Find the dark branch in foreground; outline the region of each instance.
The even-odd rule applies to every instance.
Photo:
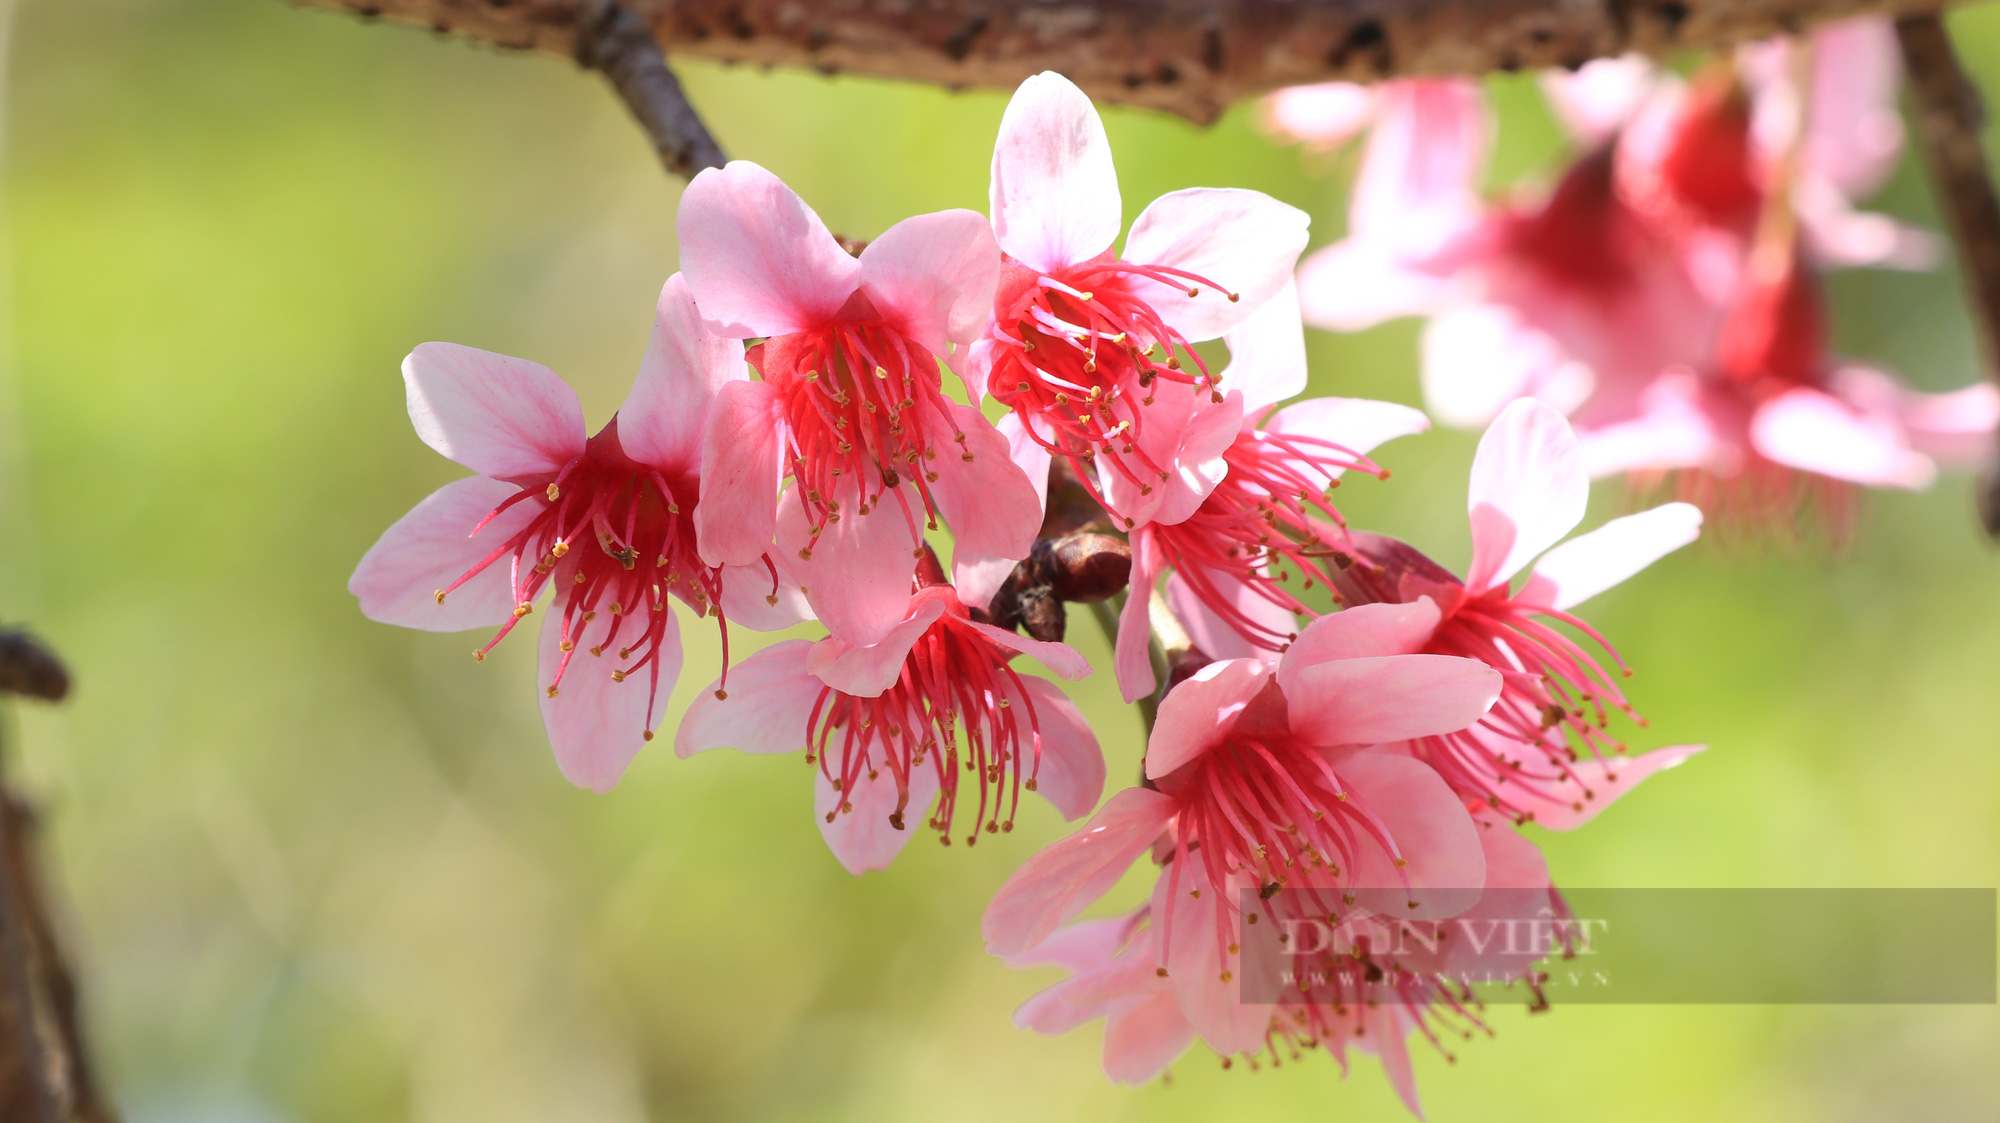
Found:
[[[97,1089],[80,1028],[78,988],[58,941],[43,889],[35,847],[35,817],[31,806],[0,783],[0,1119],[32,1123],[112,1123],[117,1118]],[[0,631],[0,698],[17,694],[55,700],[67,693],[69,678],[57,659],[25,633]]]
[[[1971,315],[1988,377],[2000,383],[2000,210],[1981,138],[1986,116],[1980,94],[1961,67],[1942,21],[1934,15],[1899,20],[1896,28],[1906,64],[1916,126],[1942,208],[1954,234]],[[2000,449],[1982,476],[1977,490],[1981,520],[1990,536],[2000,539]]]
[[[645,20],[624,4],[598,0],[593,11],[580,26],[574,51],[580,65],[603,72],[653,143],[667,170],[686,179],[706,168],[723,166],[727,158],[688,100]]]
[[[652,27],[658,45],[678,56],[862,74],[949,86],[1010,88],[1042,69],[1060,70],[1100,101],[1153,107],[1206,123],[1242,99],[1287,85],[1321,81],[1566,66],[1633,50],[1658,56],[1683,48],[1719,47],[1860,13],[1906,17],[1939,12],[1949,0],[622,0]],[[579,56],[579,41],[602,0],[299,0],[426,27],[505,47]]]

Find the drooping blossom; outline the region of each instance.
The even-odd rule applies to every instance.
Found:
[[[767,556],[753,553],[741,564],[710,566],[697,553],[694,525],[703,496],[701,433],[713,400],[747,377],[740,344],[707,331],[680,275],[674,276],[662,291],[652,337],[630,394],[611,421],[590,437],[575,392],[540,364],[446,343],[423,343],[402,364],[412,422],[424,443],[478,475],[443,486],[390,528],[359,563],[348,586],[370,619],[434,632],[498,626],[498,633],[474,655],[482,658],[528,615],[544,592],[553,592],[553,607],[541,630],[539,678],[542,712],[559,767],[572,783],[608,791],[655,728],[682,666],[679,632],[670,597],[719,622],[727,651],[726,620],[762,629],[788,626],[804,616],[798,595]]]
[[[1563,417],[1540,402],[1524,398],[1507,407],[1483,437],[1473,465],[1469,498],[1474,557],[1463,581],[1415,549],[1393,539],[1357,531],[1351,536],[1353,554],[1333,577],[1350,606],[1338,614],[1384,650],[1460,656],[1481,661],[1503,675],[1506,686],[1492,710],[1470,728],[1414,739],[1408,750],[1427,762],[1469,803],[1488,805],[1517,820],[1533,819],[1560,830],[1576,826],[1653,770],[1674,765],[1699,748],[1685,745],[1624,759],[1625,746],[1606,731],[1610,711],[1633,712],[1617,682],[1626,671],[1600,635],[1569,610],[1697,538],[1702,512],[1687,503],[1671,503],[1612,521],[1596,530],[1557,545],[1582,518],[1589,494],[1581,447]],[[1601,648],[1615,670],[1556,625],[1573,627]],[[1509,581],[1534,561],[1528,580],[1515,592]]]
[[[1306,239],[1306,214],[1253,190],[1196,188],[1172,192],[1151,203],[1133,223],[1121,253],[1113,251],[1122,220],[1121,198],[1104,128],[1088,97],[1066,79],[1049,71],[1021,84],[1003,118],[993,157],[990,197],[993,228],[1005,257],[989,329],[973,350],[968,382],[989,392],[1024,422],[1026,432],[1052,455],[1067,459],[1080,479],[1093,482],[1122,530],[1157,515],[1177,522],[1213,487],[1222,470],[1220,456],[1237,432],[1241,409],[1222,392],[1191,344],[1220,337],[1284,288]]]
[[[893,225],[856,258],[841,248],[817,215],[769,171],[740,160],[695,177],[681,201],[678,220],[683,267],[701,313],[722,336],[765,339],[750,354],[763,379],[726,387],[711,417],[702,467],[714,499],[696,515],[701,556],[715,564],[744,564],[778,542],[781,563],[792,569],[823,624],[850,643],[877,644],[901,621],[925,531],[946,522],[960,547],[991,558],[1024,558],[1040,521],[1037,488],[1010,459],[1007,441],[972,407],[946,397],[940,371],[980,334],[990,311],[1000,257],[985,219],[971,211],[943,211]],[[793,483],[779,500],[784,475]]]
[[[816,808],[828,846],[851,873],[886,868],[919,826],[935,831],[946,845],[959,816],[971,816],[965,844],[974,845],[980,832],[1012,831],[1021,791],[1038,792],[1071,820],[1094,808],[1106,774],[1097,740],[1072,702],[1053,683],[1009,665],[1015,654],[1030,654],[1066,679],[1089,674],[1085,660],[1065,644],[1036,641],[974,620],[929,555],[902,620],[878,645],[858,646],[836,638],[785,641],[760,651],[733,668],[728,690],[706,693],[691,706],[679,729],[675,748],[682,757],[720,746],[755,753],[783,753],[803,749],[816,770]]]
[[[1151,901],[1128,914],[1067,924],[1032,946],[1005,958],[1010,967],[1062,966],[1072,974],[1030,998],[1015,1012],[1015,1025],[1044,1034],[1063,1034],[1099,1017],[1105,1020],[1102,1066],[1112,1081],[1137,1086],[1157,1077],[1200,1036],[1222,1053],[1224,1068],[1240,1055],[1254,1069],[1262,1056],[1274,1064],[1297,1060],[1312,1049],[1324,1049],[1346,1073],[1350,1046],[1378,1055],[1394,1088],[1413,1112],[1421,1115],[1407,1039],[1420,1035],[1450,1059],[1449,1039],[1487,1028],[1467,983],[1518,980],[1534,987],[1533,956],[1505,957],[1449,935],[1534,913],[1538,901],[1558,916],[1566,911],[1537,847],[1489,814],[1475,814],[1480,882],[1460,898],[1464,908],[1448,919],[1433,916],[1399,932],[1410,912],[1405,906],[1377,912],[1348,894],[1337,899],[1338,925],[1321,925],[1336,915],[1311,902],[1309,893],[1244,894],[1246,908],[1214,893],[1181,894],[1170,906],[1188,920],[1171,935],[1181,941],[1223,923],[1241,943],[1261,945],[1243,954],[1244,969],[1262,976],[1225,989],[1177,987],[1173,970],[1162,971],[1167,930],[1160,911],[1179,847],[1165,836],[1153,844],[1155,859],[1165,861]],[[1288,941],[1310,923],[1314,947]],[[1248,1008],[1239,1024],[1223,1000]],[[1238,1048],[1233,1054],[1214,1044],[1213,1032]],[[1296,987],[1274,968],[1306,983]],[[1205,1002],[1187,1003],[1191,989]]]
[[[1420,411],[1385,402],[1335,398],[1311,399],[1278,409],[1278,403],[1299,393],[1306,384],[1306,357],[1295,292],[1287,288],[1225,337],[1232,356],[1221,383],[1243,398],[1245,415],[1234,442],[1221,455],[1227,472],[1188,517],[1168,523],[1163,512],[1130,531],[1133,565],[1129,594],[1120,620],[1115,666],[1127,702],[1152,692],[1156,685],[1147,652],[1152,593],[1157,579],[1168,572],[1168,604],[1176,609],[1191,598],[1225,626],[1194,638],[1210,658],[1273,657],[1297,636],[1297,614],[1315,614],[1298,594],[1332,582],[1326,569],[1345,532],[1328,493],[1349,469],[1387,476],[1366,454],[1385,440],[1427,429],[1428,421]],[[1339,530],[1332,543],[1321,539],[1320,528],[1331,524]]]
[[[1006,958],[1034,948],[1109,889],[1139,855],[1155,849],[1164,865],[1149,915],[1160,933],[1151,966],[1171,986],[1178,1008],[1205,1041],[1223,1055],[1256,1052],[1270,1028],[1272,1005],[1242,1000],[1232,982],[1239,967],[1237,895],[1245,888],[1266,898],[1281,889],[1308,890],[1333,900],[1353,898],[1409,917],[1450,916],[1475,900],[1486,871],[1476,826],[1466,808],[1428,765],[1409,756],[1369,750],[1365,746],[1463,729],[1485,712],[1502,689],[1500,675],[1470,659],[1378,652],[1337,613],[1314,620],[1276,664],[1243,658],[1210,664],[1166,694],[1145,753],[1147,786],[1117,793],[1082,830],[1039,852],[1009,878],[985,913],[984,932],[989,952]]]

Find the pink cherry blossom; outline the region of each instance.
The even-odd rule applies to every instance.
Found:
[[[681,669],[679,633],[668,595],[723,626],[726,663],[728,618],[756,628],[784,627],[802,618],[796,595],[767,556],[754,553],[741,564],[707,565],[695,551],[695,521],[702,496],[701,429],[714,398],[746,377],[740,344],[707,332],[678,274],[663,289],[651,341],[628,399],[602,431],[588,438],[576,394],[554,374],[536,363],[444,343],[422,344],[403,363],[410,416],[424,443],[478,475],[444,486],[389,529],[361,561],[348,585],[370,619],[434,632],[498,626],[499,632],[474,655],[481,659],[526,616],[544,591],[553,589],[555,608],[542,629],[539,679],[543,687],[542,711],[559,766],[571,782],[603,792],[612,787],[654,728]]]
[[[1313,614],[1288,585],[1296,577],[1300,592],[1333,583],[1325,568],[1334,550],[1317,528],[1342,522],[1327,493],[1349,469],[1387,476],[1365,455],[1384,440],[1426,429],[1429,421],[1418,411],[1384,402],[1334,398],[1312,399],[1278,409],[1277,404],[1305,387],[1306,360],[1295,294],[1287,289],[1226,336],[1232,360],[1222,380],[1243,398],[1247,413],[1233,443],[1222,454],[1227,473],[1191,513],[1162,508],[1152,520],[1130,531],[1134,567],[1119,629],[1115,666],[1127,702],[1151,693],[1156,685],[1146,648],[1152,591],[1158,578],[1171,571],[1169,601],[1177,610],[1189,598],[1208,611],[1183,618],[1220,621],[1223,627],[1195,637],[1209,657],[1274,656],[1297,635],[1296,613]]]
[[[1603,728],[1608,710],[1632,711],[1611,670],[1549,621],[1571,625],[1617,660],[1602,637],[1569,610],[1696,538],[1703,519],[1697,507],[1675,502],[1617,520],[1563,543],[1583,514],[1589,491],[1578,440],[1559,413],[1526,398],[1507,407],[1482,439],[1472,470],[1469,504],[1474,554],[1464,582],[1408,545],[1378,535],[1354,533],[1354,556],[1334,577],[1350,607],[1319,622],[1294,645],[1450,655],[1480,660],[1503,675],[1507,686],[1491,712],[1470,728],[1416,739],[1411,748],[1469,802],[1486,804],[1518,819],[1543,818],[1573,826],[1631,786],[1638,779],[1699,749],[1681,746],[1610,766],[1623,749]],[[1533,561],[1535,566],[1518,592],[1510,591],[1510,580]]]
[[[892,227],[855,258],[842,249],[815,213],[770,172],[746,161],[697,175],[682,199],[678,221],[684,271],[702,315],[725,337],[765,339],[750,354],[763,378],[726,387],[711,415],[702,468],[715,500],[696,513],[701,556],[714,564],[738,564],[761,555],[774,540],[827,629],[851,642],[876,645],[901,618],[924,532],[944,519],[960,547],[986,557],[1025,558],[1040,521],[1037,488],[1010,459],[1007,441],[974,408],[946,397],[939,369],[981,334],[991,307],[999,256],[985,219],[970,211],[947,211],[910,218]],[[780,484],[787,473],[794,483],[780,503]]]
[[[816,806],[828,845],[850,873],[885,868],[911,837],[912,814],[929,814],[924,824],[948,844],[954,819],[969,813],[973,825],[963,841],[972,846],[980,832],[1012,831],[1022,789],[1039,793],[1071,820],[1091,811],[1100,796],[1106,772],[1097,741],[1077,709],[1054,684],[1008,665],[1015,654],[1029,654],[1067,679],[1089,674],[1088,664],[1067,645],[1037,641],[974,620],[930,557],[920,571],[928,583],[909,599],[902,619],[878,645],[858,646],[837,638],[788,641],[760,651],[734,668],[728,691],[716,688],[693,703],[680,727],[675,746],[681,756],[724,746],[755,753],[780,753],[805,748],[808,762],[816,765]],[[960,784],[961,777],[977,777],[977,800]]]
[[[1227,400],[1190,344],[1221,336],[1282,290],[1306,239],[1307,216],[1254,190],[1194,188],[1155,199],[1134,222],[1120,254],[1113,252],[1122,219],[1119,189],[1102,123],[1086,95],[1052,71],[1023,82],[1005,113],[994,152],[990,195],[993,228],[1005,257],[990,326],[972,352],[972,379],[1021,418],[1032,438],[1095,485],[1123,529],[1147,520],[1166,503],[1192,507],[1221,476],[1220,456],[1235,435],[1241,407]]]

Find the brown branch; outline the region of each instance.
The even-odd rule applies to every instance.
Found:
[[[98,1090],[80,1027],[78,987],[62,952],[47,904],[35,850],[35,818],[32,808],[0,782],[0,1119],[37,1123],[113,1123],[116,1116]],[[0,632],[0,695],[19,694],[55,699],[67,693],[68,675],[54,656],[22,632]]]
[[[1980,94],[1960,65],[1943,22],[1934,15],[1899,20],[1897,30],[1907,69],[1915,122],[1941,206],[1955,236],[1968,304],[1988,377],[2000,383],[2000,210],[1981,137],[1987,119]],[[1999,453],[1981,477],[1977,493],[1981,519],[1989,535],[2000,539],[2000,457]]]
[[[644,18],[621,3],[599,0],[580,25],[574,53],[580,64],[603,72],[654,144],[663,164],[673,173],[687,179],[705,168],[722,166],[727,158],[688,100]]]
[[[1940,11],[1951,0],[623,0],[651,25],[659,45],[677,56],[856,73],[948,86],[1010,88],[1042,69],[1060,70],[1101,101],[1150,106],[1206,123],[1238,100],[1287,85],[1330,80],[1564,66],[1635,50],[1658,56],[1684,47],[1718,47],[1839,17],[1866,14],[1909,16]],[[579,29],[587,26],[597,0],[299,0],[428,27],[496,45],[578,56]]]

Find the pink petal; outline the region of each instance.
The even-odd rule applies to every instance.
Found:
[[[1933,232],[1878,213],[1859,211],[1833,184],[1816,176],[1806,176],[1793,188],[1793,204],[1804,227],[1810,256],[1824,267],[1852,267],[1873,266],[1913,270],[1934,269],[1947,245]]]
[[[1156,791],[1129,787],[1115,794],[1083,829],[1041,850],[1015,871],[1003,885],[984,915],[982,930],[989,954],[1013,956],[1039,943],[1108,890],[1140,854],[1146,852],[1173,817],[1175,801]]]
[[[657,656],[657,687],[652,663],[618,683],[611,673],[624,666],[613,646],[594,657],[589,648],[606,643],[613,621],[626,621],[619,637],[633,637],[632,619],[604,615],[589,624],[581,621],[569,637],[575,648],[567,654],[560,649],[562,617],[552,613],[542,627],[537,681],[542,715],[561,773],[573,784],[601,793],[611,791],[662,716],[682,666],[678,621],[670,615]],[[565,659],[556,698],[548,694]]]
[[[1533,820],[1549,830],[1568,831],[1585,824],[1652,774],[1678,766],[1690,757],[1705,750],[1706,745],[1682,745],[1663,748],[1633,757],[1589,758],[1571,765],[1577,777],[1552,786],[1547,790],[1557,798],[1553,803],[1538,803],[1533,813]]]
[[[1194,1028],[1180,1012],[1175,994],[1168,988],[1163,988],[1136,1004],[1115,1009],[1108,1013],[1102,1055],[1102,1064],[1107,1077],[1115,1083],[1131,1086],[1145,1085],[1162,1073],[1194,1040]]]
[[[715,334],[706,326],[681,273],[668,279],[660,296],[653,331],[635,383],[617,415],[619,444],[631,459],[656,467],[699,469],[703,455],[702,438],[712,400],[726,383],[748,379],[741,341]]]
[[[1502,688],[1502,676],[1475,660],[1435,655],[1415,654],[1347,659],[1310,665],[1295,673],[1296,689],[1285,690],[1292,730],[1309,743],[1324,746],[1375,744],[1455,732],[1472,724],[1492,706]]]
[[[790,334],[815,328],[833,317],[858,288],[862,265],[838,245],[817,214],[771,172],[748,161],[732,161],[724,168],[703,170],[687,187],[680,201],[677,224],[683,273],[704,317],[725,335],[741,338]]]
[[[776,391],[769,383],[743,381],[726,383],[716,395],[706,428],[702,457],[701,498],[693,514],[701,560],[710,565],[754,565],[772,549],[781,474],[781,422]]]
[[[1360,806],[1377,817],[1406,865],[1401,866],[1366,833],[1358,830],[1353,879],[1364,904],[1382,913],[1418,919],[1432,919],[1457,915],[1476,905],[1486,881],[1485,853],[1477,827],[1460,800],[1428,764],[1395,753],[1361,752],[1337,761],[1334,769]],[[1407,906],[1412,899],[1419,904],[1415,910]]]
[[[1696,540],[1702,524],[1702,511],[1688,503],[1676,502],[1612,520],[1596,530],[1558,545],[1540,559],[1516,600],[1565,610],[1631,577],[1660,558]]]
[[[1141,264],[1173,267],[1207,279],[1207,285],[1176,286],[1140,281],[1140,290],[1165,322],[1190,342],[1218,338],[1284,289],[1306,244],[1309,216],[1256,190],[1194,187],[1158,197],[1134,222],[1122,252],[1125,260]],[[1199,295],[1189,298],[1185,287],[1199,287]]]
[[[1407,1042],[1410,1027],[1405,1024],[1410,1017],[1400,1004],[1389,1004],[1363,1008],[1361,1016],[1368,1027],[1367,1032],[1356,1039],[1364,1049],[1376,1053],[1381,1059],[1385,1076],[1411,1114],[1420,1121],[1424,1119]]]
[[[1143,525],[1131,534],[1131,562],[1126,599],[1120,613],[1114,647],[1114,669],[1123,701],[1131,703],[1154,692],[1158,684],[1152,667],[1149,646],[1151,636],[1150,605],[1162,566],[1158,547]]]
[[[1263,424],[1267,432],[1308,436],[1335,442],[1356,453],[1367,454],[1388,440],[1427,431],[1431,423],[1422,411],[1393,403],[1355,398],[1315,398],[1298,402],[1277,411]],[[1336,470],[1333,474],[1336,478],[1342,473]]]
[[[1541,72],[1540,84],[1554,114],[1572,136],[1590,147],[1609,140],[1633,115],[1654,86],[1656,70],[1651,60],[1637,54],[1592,60],[1574,72],[1556,67]]]
[[[1100,486],[1113,511],[1136,524],[1154,520],[1170,525],[1189,518],[1228,471],[1224,455],[1242,429],[1242,395],[1232,390],[1217,404],[1206,389],[1162,380],[1153,387],[1154,406],[1146,407],[1134,454],[1127,456],[1116,446],[1105,447],[1098,470]],[[1130,476],[1108,460],[1115,459],[1129,466]]]
[[[1851,364],[1835,371],[1830,379],[1834,391],[1842,400],[1866,414],[1887,417],[1902,428],[1914,450],[1953,465],[1980,463],[1992,450],[1996,427],[2000,427],[2000,389],[1984,381],[1953,392],[1930,394],[1909,390],[1883,371]]]
[[[1426,596],[1409,603],[1373,603],[1356,605],[1318,618],[1309,623],[1279,660],[1277,671],[1278,683],[1288,697],[1304,689],[1301,674],[1310,667],[1334,661],[1420,653],[1433,637],[1442,614],[1433,599]]]
[[[823,838],[838,861],[853,876],[887,868],[929,816],[938,791],[938,781],[934,769],[926,766],[912,769],[908,779],[908,797],[903,809],[904,829],[896,829],[890,818],[898,809],[899,795],[893,775],[884,769],[871,781],[863,771],[849,792],[835,792],[825,773],[815,768],[815,813]],[[830,824],[825,817],[842,804],[843,796],[852,809],[838,814]]]
[[[823,685],[805,669],[810,640],[785,640],[763,649],[728,668],[726,700],[714,697],[723,680],[711,682],[689,707],[676,732],[675,751],[682,759],[710,749],[727,747],[754,754],[785,754],[805,747],[810,717]]]
[[[1701,467],[1721,467],[1727,452],[1718,427],[1721,420],[1710,411],[1695,375],[1681,370],[1662,376],[1640,396],[1641,413],[1632,419],[1578,431],[1585,473],[1594,478],[1626,472],[1657,471]]]
[[[806,664],[807,670],[835,689],[854,697],[877,698],[899,680],[910,650],[945,611],[945,604],[936,597],[921,597],[909,602],[909,615],[875,644],[862,646],[831,636],[814,644]]]
[[[1261,104],[1263,128],[1283,142],[1304,142],[1319,148],[1335,147],[1349,140],[1367,126],[1373,114],[1374,99],[1372,87],[1344,81],[1282,88],[1267,96]]]
[[[1029,766],[1029,772],[1036,780],[1038,792],[1068,820],[1076,820],[1094,809],[1102,795],[1106,770],[1099,742],[1075,704],[1055,685],[1035,675],[1020,675],[1019,681],[1033,707],[1040,736],[1039,764]],[[1013,707],[1022,707],[1022,699],[1013,697]]]
[[[1245,414],[1254,416],[1266,408],[1303,392],[1307,383],[1307,359],[1296,283],[1290,281],[1275,295],[1224,336],[1231,363],[1221,371],[1221,386],[1243,393]]]
[[[1864,485],[1918,489],[1928,486],[1935,477],[1935,465],[1926,457],[1910,449],[1902,431],[1889,419],[1861,415],[1830,395],[1801,386],[1761,405],[1751,420],[1751,442],[1758,452],[1768,459],[1798,469]]]
[[[1805,164],[1851,199],[1861,199],[1876,190],[1896,168],[1903,138],[1903,124],[1895,103],[1901,81],[1901,58],[1894,31],[1887,19],[1859,18],[1822,25],[1811,33],[1811,74],[1804,149]]]
[[[1107,966],[1133,936],[1133,919],[1128,915],[1080,921],[1057,929],[1047,939],[1020,953],[1006,958],[1005,963],[1009,968],[1022,969],[1043,966],[1059,966],[1078,973]]]
[[[1545,858],[1537,846],[1512,828],[1504,818],[1495,815],[1482,820],[1478,831],[1485,860],[1484,886],[1489,889],[1516,890],[1538,890],[1552,887],[1553,881]]]
[[[970,626],[1003,648],[1035,658],[1062,679],[1073,681],[1089,676],[1093,671],[1084,656],[1065,643],[1038,641],[1015,632],[970,620]]]
[[[748,565],[724,567],[721,602],[727,622],[759,631],[779,631],[812,618],[810,610],[795,581],[780,567],[774,589],[770,568],[760,561]]]
[[[967,438],[956,455],[948,452],[932,463],[939,478],[928,485],[958,547],[988,557],[1023,559],[1029,553],[1043,518],[1043,493],[1047,476],[1033,481],[1011,457],[1009,441],[973,407],[952,403],[951,412],[959,431]],[[949,449],[950,441],[939,442]]]
[[[1472,468],[1468,502],[1472,522],[1473,558],[1465,585],[1474,594],[1505,583],[1528,562],[1561,539],[1582,519],[1589,495],[1578,440],[1563,416],[1539,402],[1522,398],[1506,408],[1481,439]]]
[[[532,362],[454,344],[433,342],[420,345],[403,361],[408,411],[419,437],[434,450],[481,475],[502,479],[552,473],[582,452],[586,436],[580,405],[574,391],[548,368]]]
[[[1423,268],[1401,252],[1390,239],[1354,233],[1342,241],[1321,248],[1306,257],[1298,270],[1297,281],[1303,319],[1317,328],[1346,332],[1361,331],[1395,318],[1429,314],[1443,303],[1451,287],[1447,277]]]
[[[1218,911],[1222,897],[1239,889],[1237,885],[1209,886],[1200,875],[1201,864],[1196,862],[1178,880],[1164,871],[1156,884],[1153,900],[1154,921],[1172,929],[1167,941],[1168,982],[1180,1011],[1209,1047],[1224,1055],[1253,1052],[1262,1047],[1274,1006],[1243,1001],[1241,984],[1234,977],[1243,974],[1241,956],[1218,946]],[[1223,918],[1222,926],[1233,929],[1234,917]],[[1225,982],[1224,971],[1233,976]],[[1201,897],[1191,895],[1197,888]]]
[[[1208,606],[1177,571],[1169,575],[1165,588],[1166,601],[1200,651],[1212,659],[1269,658],[1269,649],[1250,643],[1229,619]],[[1298,618],[1289,610],[1268,600],[1247,583],[1218,572],[1209,572],[1208,578],[1235,610],[1275,635],[1281,636],[1297,634]]]
[[[1161,702],[1145,755],[1145,776],[1156,781],[1191,762],[1226,736],[1238,717],[1271,681],[1272,667],[1257,659],[1233,659],[1209,664],[1173,688]]]
[[[858,487],[852,484],[836,497],[841,515],[839,522],[829,522],[818,540],[810,537],[808,519],[795,491],[787,493],[779,506],[778,529],[781,562],[795,575],[817,617],[830,632],[848,642],[865,646],[881,643],[905,617],[909,604],[921,523],[921,501],[910,484],[905,483],[879,497],[880,503],[863,516]],[[810,558],[798,556],[810,544]]]
[[[1460,306],[1432,318],[1425,326],[1421,339],[1421,374],[1426,405],[1445,424],[1468,429],[1489,423],[1509,402],[1531,394],[1560,377],[1559,372],[1572,364],[1553,337],[1526,322],[1517,311],[1501,305],[1480,303]]]
[[[1482,209],[1476,186],[1484,160],[1490,126],[1478,83],[1463,78],[1392,81],[1378,87],[1376,122],[1350,197],[1349,229],[1353,234],[1390,240],[1394,256],[1405,259],[1433,254],[1479,219]]]
[[[986,218],[970,210],[950,210],[916,216],[895,224],[867,246],[860,258],[862,286],[878,310],[939,357],[949,356],[948,342],[967,347],[989,323],[1000,266],[1000,252]]]
[[[544,506],[532,497],[514,505],[474,536],[470,532],[494,509],[521,490],[513,485],[478,476],[452,482],[430,495],[388,529],[358,564],[347,586],[368,619],[427,631],[446,632],[504,624],[518,603],[510,581],[511,559],[503,556],[438,603],[436,596],[526,526]]]
[[[992,224],[1002,250],[1029,267],[1047,273],[1091,258],[1111,248],[1122,223],[1122,206],[1109,143],[1099,117],[1088,97],[1067,79],[1053,72],[1043,72],[1021,83],[1003,116],[993,155],[990,188]]]
[[[953,545],[953,581],[962,603],[985,610],[1018,563],[1017,559],[981,553],[955,541]],[[1037,533],[1046,507],[1046,484],[1049,477],[1051,456],[1044,447],[1029,436],[1018,415],[1010,412],[1001,418],[993,427],[1008,441],[1009,457],[1022,472],[1037,497]]]

